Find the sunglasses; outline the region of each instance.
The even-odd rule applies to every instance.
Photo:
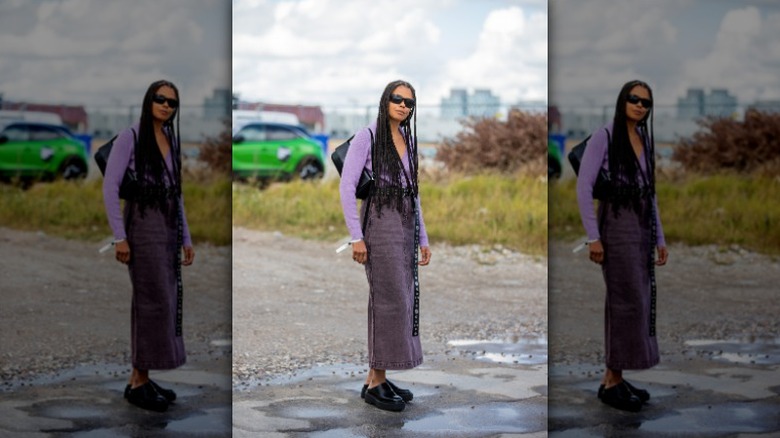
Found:
[[[177,108],[179,103],[178,100],[170,98],[166,98],[165,96],[159,94],[155,94],[152,98],[153,102],[161,105],[166,102],[167,102],[169,107],[172,108]]]
[[[647,109],[652,108],[652,100],[643,98],[640,98],[639,96],[632,94],[630,94],[627,98],[627,102],[628,102],[635,105],[641,103],[642,106]]]
[[[391,94],[389,98],[390,102],[400,105],[403,102],[407,108],[411,109],[414,108],[415,104],[415,100],[410,98],[405,98],[400,95],[396,94]]]

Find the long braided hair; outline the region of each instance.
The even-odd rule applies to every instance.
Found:
[[[412,96],[416,100],[416,91],[410,83],[402,80],[397,80],[387,84],[380,99],[376,126],[376,135],[372,160],[372,166],[376,177],[373,189],[377,207],[377,213],[381,214],[382,207],[386,206],[401,211],[403,204],[403,195],[400,191],[382,190],[389,188],[399,188],[405,186],[406,179],[404,167],[393,142],[389,116],[388,111],[390,95],[401,85],[411,90]],[[418,167],[416,121],[416,105],[410,112],[407,118],[401,122],[402,133],[406,142],[409,159],[409,173],[410,185],[406,187],[411,191],[413,200],[418,194]]]
[[[630,142],[627,124],[626,106],[628,97],[632,89],[637,86],[645,88],[648,92],[650,99],[653,99],[652,90],[648,84],[639,80],[632,80],[623,85],[616,102],[612,136],[612,143],[608,150],[609,171],[613,195],[611,201],[615,207],[614,211],[616,215],[620,208],[631,208],[638,213],[641,207],[641,198],[636,194],[641,193],[652,198],[655,192],[655,144],[654,144],[652,107],[648,109],[644,117],[637,123],[643,142],[649,142],[650,148],[644,152],[648,163],[647,174],[647,186],[642,189],[640,171],[637,159]]]
[[[137,176],[139,183],[139,195],[135,199],[142,215],[146,207],[155,207],[166,213],[168,204],[166,197],[157,191],[151,189],[151,186],[158,185],[168,176],[163,157],[159,149],[154,130],[152,107],[153,103],[152,98],[162,86],[170,87],[176,93],[176,99],[180,101],[178,88],[171,82],[166,80],[159,80],[154,82],[149,86],[143,99],[135,157],[135,164]],[[170,150],[173,166],[173,181],[168,181],[172,191],[171,195],[177,198],[181,191],[181,167],[179,117],[179,108],[174,108],[171,116],[163,125],[170,142]]]

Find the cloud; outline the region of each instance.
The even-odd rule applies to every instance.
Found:
[[[230,16],[228,3],[203,0],[138,0],[131,2],[116,0],[82,0],[4,2],[0,8],[0,89],[8,100],[23,100],[54,103],[85,104],[90,106],[139,104],[149,82],[166,77],[178,85],[185,105],[200,105],[205,96],[210,96],[213,88],[230,86],[229,67],[230,63],[229,42]],[[212,66],[216,62],[226,67],[221,69]]]
[[[452,87],[492,88],[500,90],[505,103],[514,103],[520,99],[547,101],[547,14],[542,12],[527,14],[519,6],[491,11],[485,20],[475,51],[464,58],[452,60],[448,64],[445,75],[442,79],[441,94]]]
[[[537,95],[546,98],[546,14],[524,14],[521,8],[513,6],[504,10],[508,17],[497,14],[490,18],[481,38],[474,34],[472,43],[463,44],[462,23],[451,23],[441,18],[470,3],[453,1],[420,2],[413,0],[378,0],[369,4],[362,0],[312,0],[275,2],[236,0],[234,4],[233,71],[234,89],[246,100],[317,104],[333,107],[374,105],[385,83],[399,78],[410,81],[418,89],[418,99],[422,105],[437,106],[450,86],[476,86],[477,82],[498,92],[520,95],[523,87],[533,88]],[[534,69],[533,80],[524,82],[526,72],[512,68]],[[525,32],[517,33],[512,27],[527,24]],[[512,48],[514,43],[522,43],[519,51]],[[460,68],[450,67],[460,59]],[[466,15],[461,20],[474,19]],[[471,53],[467,49],[479,46]]]
[[[780,14],[775,13],[764,16],[757,7],[749,6],[727,12],[723,18],[717,33],[712,51],[703,56],[690,59],[685,65],[685,80],[697,83],[702,87],[729,88],[733,95],[736,91],[741,102],[752,102],[757,99],[780,98],[780,81],[777,74],[780,61],[780,44],[776,35],[780,27]]]

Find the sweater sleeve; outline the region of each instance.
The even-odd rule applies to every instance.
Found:
[[[364,128],[355,135],[352,140],[343,165],[339,189],[342,208],[346,225],[352,239],[357,240],[364,238],[357,206],[356,189],[364,168],[370,169],[370,157],[371,135],[368,128]]]
[[[666,245],[665,238],[658,208],[657,199],[657,194],[653,199],[655,213],[656,219],[656,237],[657,241],[656,245],[660,247],[665,247]]]
[[[579,173],[577,180],[577,200],[582,223],[585,229],[588,239],[592,241],[600,239],[597,217],[593,203],[593,189],[600,171],[604,163],[608,147],[608,138],[606,129],[600,128],[597,132],[593,133],[589,140],[581,161]]]
[[[419,223],[420,227],[419,234],[419,247],[425,247],[429,246],[428,236],[427,233],[423,217],[419,193],[416,199],[417,209],[419,213]]]
[[[114,141],[107,163],[103,183],[103,192],[104,204],[109,224],[115,239],[118,240],[126,239],[126,232],[121,209],[119,194],[120,186],[125,174],[127,168],[134,168],[131,164],[133,160],[134,136],[133,132],[130,127],[120,133]]]

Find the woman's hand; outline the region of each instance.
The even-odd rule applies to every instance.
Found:
[[[429,264],[431,259],[431,252],[429,248],[430,247],[424,246],[426,247],[420,247],[420,251],[421,259],[418,264],[421,266],[425,266]]]
[[[195,253],[193,247],[191,246],[184,246],[183,248],[184,258],[182,262],[182,265],[187,266],[191,265],[193,262],[195,257]]]
[[[360,241],[352,243],[353,255],[353,260],[361,264],[366,264],[368,256],[367,255],[367,249],[364,241],[360,239]]]
[[[115,259],[124,264],[128,264],[130,260],[130,250],[129,245],[126,239],[115,243]]]
[[[668,251],[666,247],[662,246],[658,246],[657,251],[658,257],[655,263],[658,266],[662,266],[666,264],[668,260]]]
[[[604,249],[602,244],[599,239],[595,241],[588,244],[590,255],[590,260],[598,264],[602,264],[604,259]]]

